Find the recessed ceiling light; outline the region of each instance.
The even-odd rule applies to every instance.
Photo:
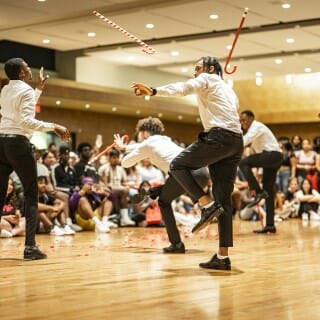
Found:
[[[196,119],[197,124],[198,123],[202,122],[201,121],[201,120],[198,116]]]
[[[136,110],[136,114],[138,115],[142,112],[140,110]]]
[[[275,63],[278,64],[282,64],[283,62],[283,60],[281,59],[275,59]]]
[[[171,56],[176,57],[177,55],[178,57],[180,53],[177,51],[171,51]]]
[[[304,70],[306,73],[310,73],[312,70],[310,67],[306,67]]]
[[[145,27],[148,29],[153,29],[154,28],[154,24],[150,23],[148,23],[148,25],[147,23]]]
[[[230,44],[226,46],[227,51],[228,50],[231,50],[232,48],[232,44],[231,46]]]
[[[47,0],[38,0],[38,2],[45,2]]]
[[[182,115],[178,115],[177,119],[178,117],[178,120],[182,120],[183,118],[183,116]]]
[[[50,42],[50,40],[48,39],[44,39],[41,41],[45,44],[49,44]]]
[[[258,77],[262,77],[263,73],[262,75],[262,72],[256,72],[256,76]]]
[[[285,78],[286,84],[291,84],[292,82],[292,75],[291,74],[287,74],[286,76],[285,74]]]
[[[91,107],[90,104],[85,104],[85,108],[88,109]]]
[[[162,113],[158,113],[158,117],[160,118],[164,116],[163,115]]]
[[[186,73],[190,70],[188,68],[184,67],[182,68],[181,69],[182,74],[183,73]]]
[[[261,86],[263,81],[262,78],[263,77],[256,77],[256,84],[257,86]]]
[[[288,9],[292,6],[288,3],[283,3],[282,6],[283,9]]]
[[[127,59],[129,61],[133,61],[134,59],[134,57],[132,56],[128,56]]]
[[[94,32],[88,32],[87,35],[89,37],[95,37],[96,35],[96,33]]]
[[[113,111],[111,112],[116,112],[117,111],[117,107],[113,107],[111,110]]]
[[[293,38],[287,38],[286,41],[288,44],[291,44],[295,42],[295,39]]]
[[[59,100],[57,100],[56,103],[56,105],[61,105],[61,101]]]
[[[220,17],[216,14],[212,14],[208,17],[210,17],[210,19],[215,20],[219,18]]]

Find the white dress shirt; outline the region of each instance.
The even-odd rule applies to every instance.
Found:
[[[157,95],[162,96],[183,96],[192,94],[196,94],[198,102],[199,113],[204,129],[206,132],[215,127],[223,128],[237,133],[241,133],[241,126],[239,121],[238,108],[239,106],[238,99],[232,88],[223,81],[219,76],[215,74],[202,73],[198,76],[185,82],[174,83],[159,87],[157,87]]]
[[[170,164],[173,159],[184,149],[175,144],[169,137],[161,135],[154,135],[149,137],[140,143],[129,145],[125,148],[129,153],[124,156],[121,163],[123,167],[127,168],[133,166],[140,161],[146,158],[149,158],[152,164],[156,166],[166,174],[168,173]]]
[[[251,148],[257,153],[261,153],[264,151],[276,151],[281,152],[278,141],[277,140],[269,128],[262,123],[258,121],[254,120],[251,124],[247,132],[243,137],[244,142],[244,146],[251,144]]]
[[[30,139],[33,132],[36,131],[54,131],[54,123],[45,122],[35,119],[35,106],[40,96],[41,91],[37,89],[35,90],[25,82],[20,80],[10,80],[8,85],[4,86],[1,91],[0,100],[1,109],[0,112],[2,117],[0,124],[0,133],[7,134],[12,134],[23,135]]]

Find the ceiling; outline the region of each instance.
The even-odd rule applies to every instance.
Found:
[[[250,8],[230,63],[230,69],[237,65],[237,71],[225,78],[236,80],[241,79],[254,79],[258,71],[265,77],[304,73],[306,67],[312,72],[320,72],[320,0],[289,0],[285,1],[271,0],[173,0],[48,0],[44,1],[32,0],[0,0],[0,40],[10,40],[63,51],[81,50],[79,52],[115,64],[125,64],[190,76],[193,72],[193,62],[204,55],[213,55],[219,58],[223,65],[228,54],[227,45],[232,44],[236,30],[239,25],[245,7]],[[156,50],[153,55],[145,55],[138,44],[125,35],[92,15],[93,9],[98,11]],[[292,7],[288,9],[281,8],[283,3],[289,3]],[[147,22],[155,25],[153,29],[146,29]],[[213,20],[208,17],[214,13],[220,18]],[[95,32],[96,37],[88,37],[88,32]],[[295,39],[293,43],[286,43],[287,38]],[[275,59],[282,59],[282,64],[276,64]],[[172,56],[172,51],[180,52],[178,56]],[[51,43],[43,44],[43,39],[48,39]]]

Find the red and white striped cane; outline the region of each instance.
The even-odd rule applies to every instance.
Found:
[[[145,43],[140,39],[123,28],[97,11],[95,9],[93,12],[94,15],[102,20],[108,24],[112,27],[119,31],[123,34],[130,38],[131,40],[135,41],[138,45],[142,46],[142,51],[147,54],[153,54],[156,52],[155,49]]]

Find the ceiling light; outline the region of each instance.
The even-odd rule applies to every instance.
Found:
[[[49,44],[50,42],[50,40],[49,39],[45,39],[41,41],[45,44]]]
[[[182,74],[183,73],[186,73],[190,70],[188,68],[184,67],[182,68],[181,69]]]
[[[263,81],[262,78],[263,77],[256,77],[256,84],[257,86],[261,86]]]
[[[111,110],[113,111],[111,112],[116,112],[117,111],[117,107],[113,107]]]
[[[288,44],[291,44],[295,42],[295,39],[293,38],[287,38],[286,41]]]
[[[136,114],[138,115],[142,112],[140,110],[136,110]]]
[[[178,117],[178,120],[182,120],[183,118],[183,116],[182,115],[178,115],[177,119]]]
[[[85,108],[88,109],[91,107],[90,104],[85,104]]]
[[[95,37],[96,35],[96,33],[94,32],[88,32],[87,35],[89,37]]]
[[[56,103],[56,105],[61,105],[61,101],[59,100],[57,100]]]
[[[201,121],[201,120],[198,116],[196,119],[197,124],[198,123],[202,122]]]
[[[283,9],[288,9],[292,6],[288,3],[283,3],[282,6]]]
[[[286,76],[285,74],[285,80],[286,84],[291,84],[292,82],[292,75],[291,74],[287,74]]]
[[[232,48],[232,44],[231,46],[230,44],[226,46],[227,51],[228,50],[231,50]]]
[[[128,56],[127,59],[129,61],[133,61],[134,59],[134,57],[132,56]]]
[[[146,96],[143,98],[147,101],[151,100],[150,99],[150,96]]]
[[[45,2],[47,0],[38,0],[38,2]]]
[[[262,72],[256,72],[256,76],[258,77],[262,77],[263,73],[262,75]]]
[[[154,24],[150,23],[148,23],[147,25],[146,23],[146,28],[149,29],[153,29],[154,28]]]
[[[158,113],[158,117],[160,118],[164,116],[163,115],[162,113]]]
[[[220,17],[216,14],[212,14],[208,17],[210,17],[210,19],[215,20],[219,18]]]
[[[281,59],[275,59],[275,63],[278,64],[282,64],[283,62],[283,60]]]
[[[176,57],[177,55],[178,57],[180,53],[177,51],[171,51],[171,56]]]
[[[304,70],[306,73],[310,73],[312,70],[310,67],[306,67]]]

